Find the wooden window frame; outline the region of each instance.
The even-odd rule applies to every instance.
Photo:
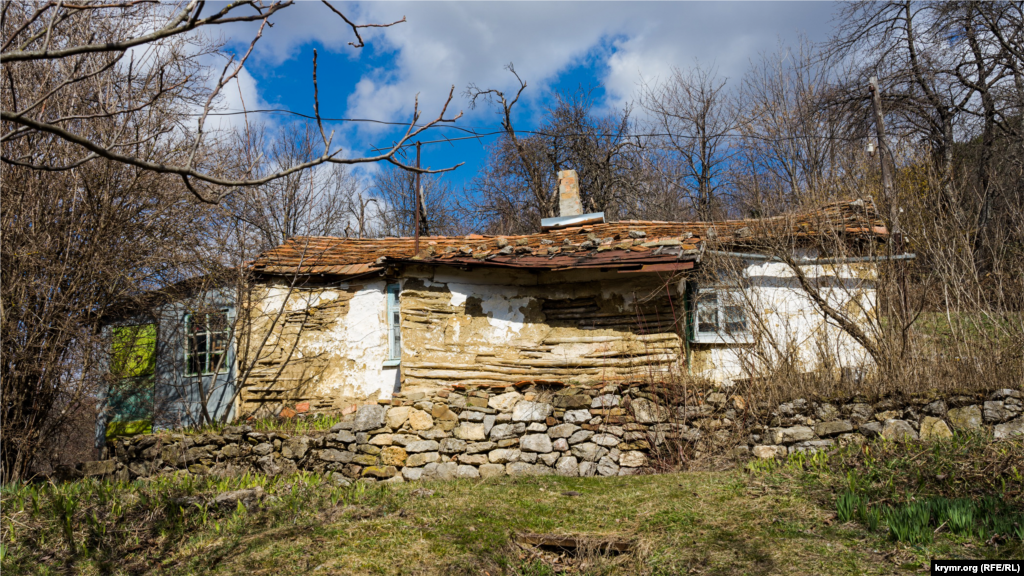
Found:
[[[184,359],[185,363],[184,370],[185,377],[201,377],[215,374],[211,368],[211,359],[216,355],[213,349],[214,336],[223,336],[224,345],[221,354],[225,359],[221,361],[220,370],[215,373],[219,375],[228,373],[230,369],[228,359],[230,348],[230,343],[229,339],[230,331],[228,327],[229,309],[222,309],[214,312],[192,313],[186,313],[184,317]],[[201,314],[206,319],[204,331],[193,334],[190,329],[193,317]],[[213,313],[222,315],[224,320],[224,330],[214,331],[210,329],[210,317]],[[202,335],[206,340],[206,350],[202,352],[191,352],[194,336]],[[191,358],[199,354],[205,358],[201,372],[191,370],[192,363]]]
[[[750,329],[750,320],[743,287],[728,286],[726,287],[698,287],[694,292],[694,298],[692,318],[693,329],[690,341],[697,344],[750,344],[754,342],[753,334]],[[726,332],[723,327],[731,320],[727,317],[727,308],[737,309],[741,311],[744,329],[736,331]],[[701,317],[710,309],[714,311],[716,331],[701,331]],[[715,304],[708,304],[710,295],[714,296]],[[729,306],[729,301],[739,302],[739,305]],[[727,304],[722,305],[725,299]],[[730,321],[735,322],[735,318]]]

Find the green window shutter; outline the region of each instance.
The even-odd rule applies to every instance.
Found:
[[[111,373],[118,378],[129,378],[153,375],[155,367],[156,329],[155,323],[142,325],[117,327],[113,329],[111,369]]]

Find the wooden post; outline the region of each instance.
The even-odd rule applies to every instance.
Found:
[[[415,230],[414,249],[415,255],[419,253],[420,219],[420,173],[418,171],[415,178],[415,189],[414,193],[415,211]],[[416,147],[416,167],[420,169],[421,147],[421,143],[417,140]]]
[[[890,238],[899,233],[898,217],[895,205],[892,176],[887,161],[889,154],[885,133],[884,117],[881,105],[881,97],[877,79],[873,75],[869,80],[869,90],[871,94],[872,104],[875,120],[884,201],[888,212],[890,229]]]

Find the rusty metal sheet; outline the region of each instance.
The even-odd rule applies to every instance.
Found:
[[[688,261],[684,262],[680,262],[655,264],[642,265],[639,269],[633,270],[620,270],[620,273],[639,273],[660,272],[679,271],[693,269],[695,265],[695,261]]]

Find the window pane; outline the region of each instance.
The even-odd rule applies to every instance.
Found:
[[[733,305],[728,305],[723,308],[725,328],[726,333],[732,334],[743,333],[747,331],[747,322],[743,306]]]
[[[718,329],[718,298],[716,294],[712,293],[707,293],[700,296],[697,306],[697,331],[703,333],[715,333]]]

